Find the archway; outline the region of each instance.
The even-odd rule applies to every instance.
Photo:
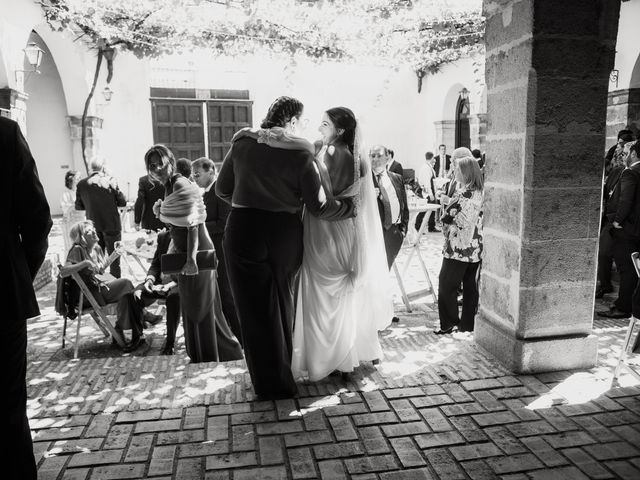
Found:
[[[460,94],[456,105],[455,126],[455,140],[454,147],[456,148],[463,147],[470,148],[471,143],[470,134],[470,123],[469,119],[470,113],[470,106],[468,97]]]
[[[62,82],[52,54],[46,43],[36,32],[32,31],[27,43],[34,42],[44,51],[43,59],[38,72],[33,72],[31,65],[25,64],[24,89],[28,96],[26,118],[26,135],[33,155],[37,162],[40,179],[42,183],[53,214],[60,214],[60,198],[64,188],[64,174],[72,165],[72,147],[68,122],[67,118],[68,114]]]

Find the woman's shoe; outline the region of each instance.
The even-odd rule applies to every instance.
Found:
[[[433,332],[437,335],[444,335],[453,333],[454,327],[450,327],[450,328],[445,330],[441,329],[435,331]]]

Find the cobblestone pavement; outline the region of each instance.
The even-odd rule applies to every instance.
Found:
[[[599,364],[589,371],[569,371],[532,375],[512,375],[474,344],[471,334],[456,334],[443,338],[431,334],[438,321],[429,296],[421,300],[409,314],[398,301],[396,305],[401,321],[380,334],[385,355],[380,365],[363,364],[347,383],[336,376],[315,384],[300,384],[300,398],[273,402],[254,401],[245,362],[190,364],[180,344],[174,357],[158,356],[165,335],[160,324],[147,332],[147,346],[124,356],[103,340],[101,332],[87,322],[82,326],[83,344],[79,359],[73,361],[71,349],[60,349],[62,322],[52,311],[54,288],[52,284],[38,293],[44,315],[29,324],[28,378],[29,412],[40,479],[263,479],[491,479],[529,479],[640,478],[640,386],[627,374],[612,386],[611,378],[626,328],[625,320],[595,320],[594,332],[599,338]],[[434,280],[439,268],[440,235],[431,234],[424,239],[425,259]],[[418,267],[410,269],[408,285],[411,290],[421,287]]]

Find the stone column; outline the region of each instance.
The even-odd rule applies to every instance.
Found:
[[[436,130],[436,143],[434,146],[436,156],[437,154],[438,145],[443,144],[447,146],[447,153],[450,154],[454,147],[455,141],[455,120],[444,120],[433,122]]]
[[[617,90],[609,93],[607,113],[607,141],[606,146],[609,147],[616,143],[618,131],[627,128],[631,129],[637,135],[640,131],[640,88],[630,88],[632,89]]]
[[[486,147],[486,133],[487,125],[486,114],[474,114],[469,116],[471,149],[475,149],[476,148],[484,151]]]
[[[68,117],[70,127],[73,153],[73,168],[84,173],[87,173],[82,154],[81,138],[82,132],[82,115]],[[99,153],[100,139],[102,129],[103,119],[99,117],[92,116],[88,116],[86,120],[86,142],[85,146],[87,162],[93,157]]]
[[[484,11],[486,16],[487,152],[485,203],[485,255],[482,269],[480,307],[475,330],[475,341],[514,372],[538,372],[594,366],[597,355],[596,338],[591,334],[594,300],[597,244],[599,231],[602,172],[608,79],[614,60],[620,0],[586,2],[579,0],[484,0]]]
[[[6,116],[18,122],[19,125],[24,136],[26,137],[26,111],[28,95],[26,93],[7,87],[0,89],[0,108],[4,111]]]

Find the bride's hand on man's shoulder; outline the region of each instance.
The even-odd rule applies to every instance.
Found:
[[[257,139],[258,137],[258,130],[255,130],[250,127],[244,127],[235,133],[232,138],[232,142],[234,142],[242,138],[246,138],[247,137]]]

